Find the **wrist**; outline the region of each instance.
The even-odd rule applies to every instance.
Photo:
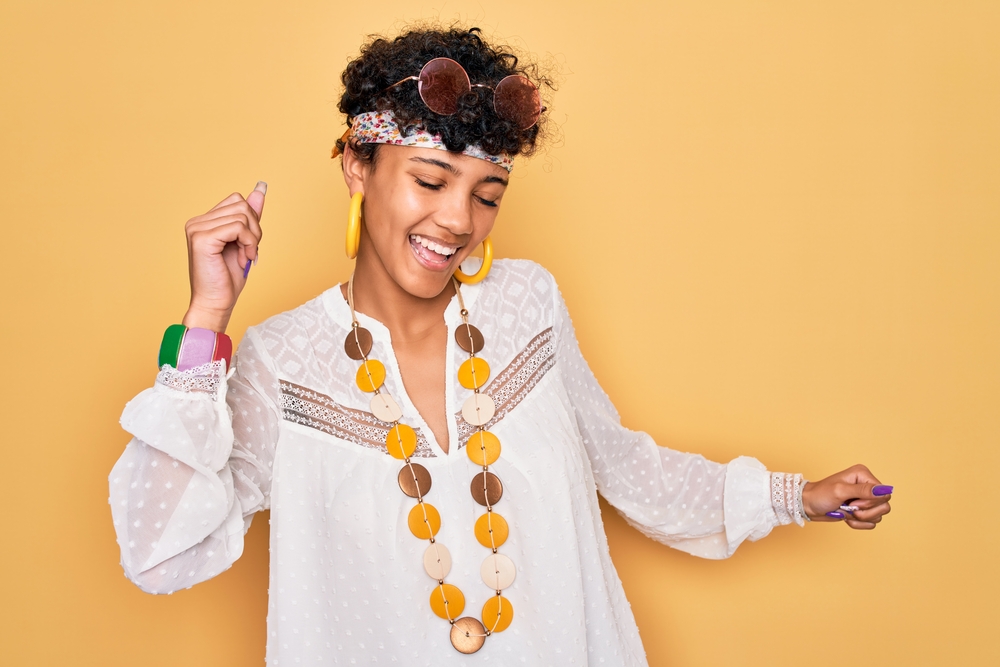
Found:
[[[824,512],[817,512],[814,508],[811,502],[816,485],[814,482],[807,482],[803,484],[802,491],[802,503],[803,511],[810,520],[822,516]]]
[[[221,311],[190,306],[181,322],[185,327],[207,329],[219,333],[225,333],[227,327],[232,314],[232,310]]]

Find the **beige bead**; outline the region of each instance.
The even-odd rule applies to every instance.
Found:
[[[481,575],[484,582],[491,590],[502,590],[508,588],[514,581],[516,570],[513,561],[508,557],[502,554],[489,554],[483,562],[481,568]]]
[[[402,412],[399,406],[392,397],[382,391],[373,397],[370,404],[372,412],[376,418],[382,421],[390,423],[396,422],[402,418]]]
[[[437,540],[429,545],[424,554],[423,559],[425,570],[430,577],[437,581],[443,580],[449,573],[452,565],[452,561],[449,550]]]
[[[465,421],[474,426],[481,426],[486,424],[492,419],[495,414],[496,407],[495,403],[491,397],[485,394],[474,394],[465,401],[462,410],[462,414]]]

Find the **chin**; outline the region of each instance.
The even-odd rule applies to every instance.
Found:
[[[405,291],[413,296],[424,299],[431,299],[437,297],[448,288],[452,279],[452,272],[432,272],[422,268],[408,271],[404,275],[396,277],[396,281]]]

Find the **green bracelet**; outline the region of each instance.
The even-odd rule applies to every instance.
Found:
[[[158,357],[158,367],[162,368],[165,364],[175,368],[177,367],[178,358],[181,345],[187,330],[186,326],[179,324],[175,324],[169,326],[164,333]]]

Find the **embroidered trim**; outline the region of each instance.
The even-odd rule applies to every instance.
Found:
[[[785,481],[785,477],[784,473],[771,473],[770,479],[771,485],[771,503],[779,524],[779,525],[785,525],[792,522],[785,503],[785,495],[784,491]]]
[[[282,414],[285,420],[319,430],[340,439],[388,454],[385,442],[391,425],[376,418],[372,413],[348,408],[338,403],[326,395],[287,381],[280,380]],[[420,458],[430,458],[435,456],[426,437],[417,429],[417,445],[413,457]]]
[[[770,477],[771,497],[772,506],[779,524],[785,525],[793,522],[800,526],[804,525],[806,517],[801,498],[801,490],[804,485],[802,474],[778,473],[771,473]]]
[[[224,361],[218,360],[197,366],[185,371],[179,371],[169,365],[164,365],[157,374],[156,382],[172,389],[190,393],[201,393],[214,394],[218,391],[219,385],[225,374]]]
[[[496,404],[495,416],[483,427],[488,430],[514,409],[530,392],[555,363],[555,346],[553,329],[550,327],[534,337],[506,368],[491,381],[482,391],[493,399]],[[464,420],[460,412],[456,416],[459,448],[463,447],[477,428]]]

